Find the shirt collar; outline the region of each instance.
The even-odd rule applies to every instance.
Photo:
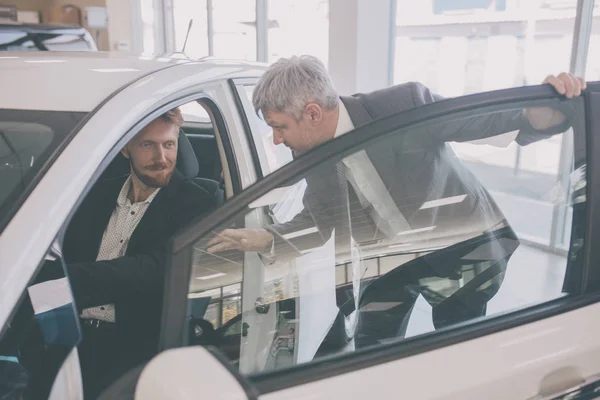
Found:
[[[131,188],[132,182],[131,174],[122,186],[121,190],[117,199],[117,203],[119,206],[123,206],[127,204],[132,204],[128,198],[128,194]],[[150,204],[156,196],[161,189],[162,188],[157,188],[144,202],[144,203]]]
[[[353,130],[355,128],[350,117],[348,112],[343,102],[340,99],[339,103],[339,111],[337,127],[333,138],[338,137]]]

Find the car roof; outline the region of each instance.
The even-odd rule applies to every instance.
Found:
[[[0,32],[14,32],[37,33],[53,33],[81,35],[85,34],[87,32],[83,27],[75,25],[42,24],[7,23],[0,23]]]
[[[267,68],[264,64],[230,60],[218,60],[214,59],[196,60],[171,56],[152,57],[123,55],[116,53],[98,52],[1,52],[0,60],[0,109],[11,109],[90,112],[113,93],[128,84],[135,81],[141,77],[166,68],[176,68],[185,64],[188,69],[192,63],[194,72],[201,82],[204,71],[207,81],[214,80],[217,74],[220,79],[257,76],[257,72]],[[215,74],[215,69],[223,69],[223,73]]]

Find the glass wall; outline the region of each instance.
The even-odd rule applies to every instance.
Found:
[[[140,6],[142,29],[142,54],[146,56],[157,54],[156,31],[155,27],[156,23],[156,18],[154,4],[153,0],[140,0]]]
[[[244,0],[212,0],[212,18],[214,29],[214,56],[219,58],[240,59],[255,61],[257,53],[256,14],[256,6],[254,1]]]
[[[192,1],[186,0],[173,0],[174,31],[175,51],[180,52],[183,48],[190,21],[193,20],[193,24],[189,36],[186,47],[185,52],[189,57],[194,58],[204,57],[209,55],[208,37],[207,20],[208,22],[207,5],[207,0],[196,0]]]
[[[456,96],[476,92],[541,83],[547,75],[561,71],[568,71],[569,67],[577,1],[573,0],[464,0],[460,1],[440,0],[423,0],[417,8],[411,0],[398,0],[397,11],[397,29],[394,82],[419,81],[444,96]]]
[[[594,14],[591,33],[590,41],[588,49],[589,49],[587,57],[586,70],[586,80],[591,81],[595,81],[600,80],[600,7],[598,7],[600,1],[596,1],[596,6],[594,10]]]
[[[192,58],[197,58],[211,55],[219,58],[240,59],[252,61],[273,62],[282,57],[303,54],[310,54],[320,58],[327,66],[329,47],[329,0],[276,0],[267,2],[268,8],[265,14],[258,17],[266,19],[264,36],[257,34],[257,1],[247,0],[173,0],[174,39],[174,51],[182,50],[190,20],[194,19],[185,53]],[[266,59],[257,59],[257,45],[261,37],[265,37],[267,43],[260,43],[267,48]],[[143,21],[150,20],[154,17],[150,15]],[[155,48],[146,47],[150,52]]]
[[[397,0],[397,18],[394,75],[394,84],[411,81],[421,82],[435,92],[449,98],[477,92],[542,83],[547,75],[569,71],[576,13],[577,0],[424,0],[417,3],[410,0]],[[481,145],[477,144],[452,144],[455,151],[478,173],[478,177],[506,208],[507,219],[514,221],[519,237],[547,246],[567,249],[564,237],[565,215],[564,205],[565,189],[560,184],[562,172],[569,161],[564,158],[563,145],[569,146],[568,135],[564,139],[558,138],[547,141],[543,147],[519,147],[514,144]],[[597,79],[600,75],[600,62],[594,58],[594,43],[598,46],[600,36],[593,34],[588,63],[587,79]],[[538,220],[520,224],[532,209],[543,210]],[[515,186],[515,179],[524,184]]]
[[[326,66],[328,62],[329,40],[329,16],[329,0],[277,0],[268,2],[268,38],[269,62],[273,62],[282,57],[287,57],[300,54],[309,54],[319,58]]]

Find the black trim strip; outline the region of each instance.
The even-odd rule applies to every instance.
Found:
[[[596,243],[600,243],[600,196],[596,195],[600,188],[600,164],[597,159],[600,154],[600,83],[589,84],[585,97],[587,101],[586,108],[586,135],[587,139],[586,154],[586,205],[587,219],[588,223],[585,235],[585,253],[584,264],[589,268],[584,268],[581,279],[584,292],[587,293],[600,290],[600,247],[592,244]]]
[[[230,373],[238,382],[243,389],[246,395],[248,400],[258,400],[259,393],[256,389],[250,382],[247,378],[240,374],[239,370],[233,366],[229,360],[216,348],[212,346],[208,346],[204,348],[227,369]]]
[[[255,169],[257,176],[257,180],[264,177],[257,150],[256,145],[249,122],[247,112],[243,105],[240,92],[239,93],[238,85],[243,86],[251,84],[255,85],[257,81],[245,78],[237,79],[229,79],[228,82],[231,89],[234,95],[235,102],[241,117],[247,139],[249,143]]]
[[[565,297],[523,310],[510,312],[492,317],[482,317],[481,321],[463,323],[422,335],[349,353],[320,358],[309,363],[267,373],[256,374],[248,377],[249,381],[254,384],[260,395],[270,393],[292,387],[325,379],[431,351],[531,323],[568,312],[600,301],[600,293],[583,297]]]
[[[188,289],[184,290],[184,295],[178,295],[182,292],[178,282],[189,282],[191,274],[191,267],[193,259],[193,247],[189,247],[182,251],[172,254],[167,254],[166,265],[188,265],[188,268],[167,268],[165,275],[165,285],[163,295],[163,305],[161,321],[161,327],[158,346],[158,352],[177,347],[186,342],[185,336],[187,323],[181,323],[187,320],[188,301],[187,296]],[[172,327],[179,327],[173,330]]]

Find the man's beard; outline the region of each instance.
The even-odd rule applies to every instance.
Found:
[[[157,163],[144,167],[144,169],[156,171],[160,169],[162,173],[167,168],[167,174],[157,177],[146,174],[136,167],[136,165],[130,161],[131,167],[136,175],[142,183],[149,187],[155,188],[159,188],[166,187],[169,183],[174,171],[174,164],[169,162],[163,163]]]

